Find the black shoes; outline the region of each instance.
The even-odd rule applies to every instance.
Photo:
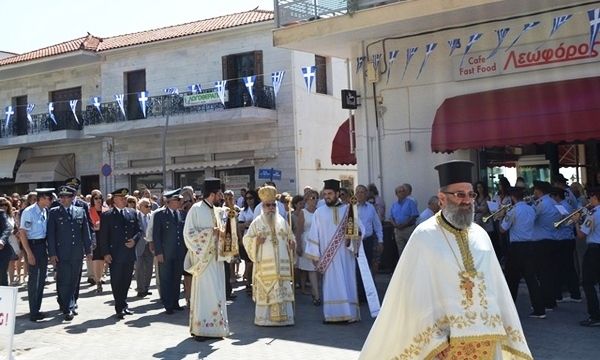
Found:
[[[31,314],[30,317],[30,321],[35,322],[36,322],[45,318],[47,314],[40,312],[36,314]]]
[[[172,309],[168,309],[164,312],[168,315],[170,315],[174,314],[174,310]]]
[[[64,314],[64,320],[66,321],[70,321],[74,319],[74,314],[73,312],[69,312]]]
[[[181,306],[178,305],[176,306],[172,309],[179,311],[183,311],[185,308]]]
[[[125,308],[122,312],[123,314],[128,315],[132,315],[135,313],[127,308]]]

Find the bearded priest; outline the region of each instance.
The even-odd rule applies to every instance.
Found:
[[[360,355],[361,359],[532,359],[514,303],[486,231],[473,222],[475,192],[472,187],[472,161],[451,161],[434,167],[439,172],[440,188],[438,195],[442,210],[418,226],[412,234],[397,266],[386,293],[382,308],[367,338]]]
[[[294,257],[292,251],[296,246],[293,234],[285,219],[277,211],[276,187],[264,186],[258,192],[262,205],[262,214],[253,220],[243,240],[244,245],[249,257],[253,262],[253,299],[256,304],[254,323],[259,326],[281,326],[294,325],[294,292],[292,280],[293,264]]]

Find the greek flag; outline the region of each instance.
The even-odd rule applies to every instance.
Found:
[[[315,78],[316,74],[316,66],[307,66],[301,68],[303,79],[308,92],[310,93],[312,86],[312,84]]]
[[[90,104],[94,106],[97,110],[100,115],[102,116],[101,110],[100,105],[101,107],[101,97],[91,97],[90,100]]]
[[[78,118],[76,114],[76,108],[78,101],[76,98],[75,100],[71,100],[69,101],[72,113],[73,113],[75,120],[79,125],[79,121]]]
[[[488,59],[494,57],[501,46],[507,35],[510,30],[510,28],[504,28],[500,29],[494,30],[496,32],[497,36],[497,45],[490,54],[487,58]]]
[[[417,79],[420,77],[421,73],[425,66],[427,61],[431,54],[435,49],[437,47],[437,43],[430,43],[426,45],[425,49],[426,53],[418,73],[417,78]]]
[[[124,117],[127,118],[124,107],[124,94],[116,94],[115,96],[114,94],[115,100],[116,100],[121,111]]]
[[[541,23],[538,21],[528,23],[524,24],[523,28],[516,38],[513,41],[505,51],[506,52],[507,52],[517,43],[521,36],[530,30],[538,26]]]
[[[227,81],[228,80],[222,80],[220,81],[216,81],[215,83],[215,87],[222,104],[225,105],[225,89]]]
[[[53,104],[53,102],[49,102],[48,105],[48,110],[49,116],[54,123],[56,125],[57,125],[57,121],[54,114],[53,113],[54,109]]]
[[[147,103],[149,99],[148,97],[149,93],[145,91],[143,91],[139,93],[139,95],[138,100],[144,116],[145,119],[146,117]],[[179,94],[178,93],[177,88],[169,88],[171,89],[175,89],[177,92],[176,94]],[[171,94],[175,94],[174,92],[169,93]]]
[[[202,89],[201,84],[193,84],[188,86],[188,90],[194,94],[201,93],[202,91]]]
[[[253,76],[248,76],[243,78],[244,83],[251,97],[252,103],[253,105],[254,103],[254,99],[253,88],[255,84],[256,80],[256,75],[251,75]]]
[[[30,123],[33,124],[32,113],[35,107],[35,104],[29,104],[27,105],[26,114],[27,118]]]
[[[170,88],[165,88],[164,91],[167,95],[178,95],[179,93],[179,91],[177,87],[168,87]]]
[[[481,33],[475,33],[471,35],[470,34],[469,40],[465,48],[459,67],[461,67],[462,68],[464,60],[464,59],[470,50],[473,45],[481,38],[483,34]]]
[[[589,54],[591,54],[593,49],[595,45],[600,26],[600,8],[596,8],[588,11],[588,16],[590,23],[590,37],[589,50]]]
[[[394,50],[389,52],[389,61],[387,69],[387,78],[386,83],[389,83],[389,80],[391,71],[391,67],[392,65],[395,61],[399,53],[399,50]]]
[[[363,67],[365,58],[367,58],[364,56],[360,56],[362,57],[357,57],[356,62],[356,73],[358,74],[361,68]]]
[[[407,51],[406,58],[406,62],[402,77],[402,81],[403,80],[409,64],[413,56],[414,56],[418,49],[418,47],[414,47],[412,48],[408,48]]]
[[[276,71],[278,72],[274,72],[271,74],[272,84],[274,92],[274,96],[276,97],[280,89],[285,73],[285,71]]]
[[[558,16],[553,19],[553,24],[552,29],[550,33],[549,38],[551,38],[554,34],[563,24],[569,20],[572,16],[571,14],[568,15]]]
[[[6,118],[5,123],[5,129],[9,129],[8,128],[10,121],[11,116],[14,115],[13,107],[9,105],[5,109]]]
[[[455,49],[460,48],[461,48],[461,43],[460,38],[456,38],[456,39],[449,40],[448,42],[450,49],[449,57],[450,55],[451,57]]]
[[[372,62],[374,70],[377,71],[379,70],[379,66],[382,56],[382,54],[375,54],[373,55],[372,56]]]

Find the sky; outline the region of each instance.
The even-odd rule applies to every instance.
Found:
[[[95,36],[106,37],[184,23],[254,9],[273,10],[273,0],[117,0],[10,0],[2,2],[2,20],[0,26],[0,51],[23,53],[84,36],[89,32]]]

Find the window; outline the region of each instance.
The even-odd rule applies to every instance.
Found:
[[[50,101],[52,101],[54,110],[53,113],[56,120],[56,124],[50,119],[50,126],[52,131],[59,130],[72,129],[81,130],[82,117],[81,112],[82,105],[81,104],[81,87],[76,87],[67,89],[57,90],[50,93]],[[77,121],[71,109],[70,104],[70,100],[79,100],[75,109],[75,113],[77,114]]]
[[[262,50],[228,55],[222,57],[222,63],[223,79],[228,80],[227,87],[229,94],[229,98],[228,107],[232,107],[251,106],[252,102],[242,78],[246,76],[256,75],[256,81],[253,89],[257,103],[264,93],[263,86],[264,82],[263,71],[263,65]]]
[[[185,186],[191,186],[195,191],[202,188],[205,176],[204,171],[192,171],[188,172],[184,172],[176,173],[175,180],[175,188],[181,188]]]
[[[13,126],[16,126],[16,135],[26,135],[28,127],[27,110],[27,96],[20,96],[13,99],[13,103],[15,104],[15,116]]]
[[[221,182],[224,186],[226,190],[233,190],[237,195],[242,187],[253,189],[255,188],[255,167],[243,167],[245,168],[240,168],[217,170],[215,172],[215,176],[221,179]]]
[[[135,190],[149,189],[153,195],[160,195],[164,189],[162,182],[163,182],[163,178],[161,173],[151,173],[153,174],[133,175],[131,177],[131,193]]]
[[[315,81],[316,88],[316,92],[322,94],[328,94],[327,85],[327,58],[319,55],[315,55],[316,76]]]
[[[138,100],[138,93],[146,90],[146,81],[145,70],[138,70],[125,73],[125,89],[126,99],[125,108],[128,120],[144,119],[143,113]]]

